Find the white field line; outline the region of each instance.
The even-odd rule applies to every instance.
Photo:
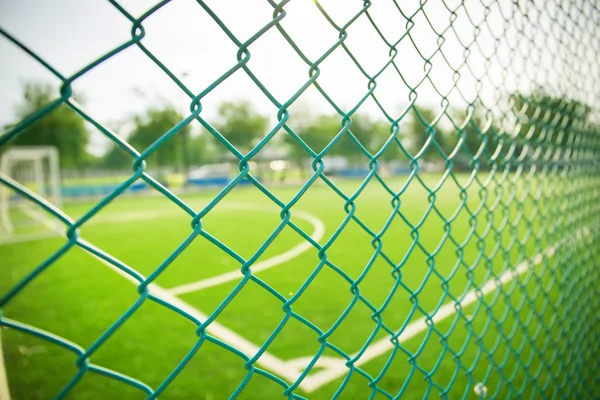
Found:
[[[59,225],[57,225],[56,221],[52,221],[47,219],[40,213],[28,207],[23,205],[24,206],[19,207],[20,210],[31,218],[39,222],[52,232],[57,232],[57,228],[59,228]]]
[[[560,246],[570,239],[565,239],[536,256],[530,261],[524,261],[511,270],[507,271],[495,280],[489,281],[480,288],[481,295],[474,290],[469,291],[460,304],[462,308],[466,307],[526,272],[533,266],[542,262],[544,258],[552,256]],[[325,369],[307,376],[298,386],[309,394],[322,386],[346,374],[348,370],[343,359],[331,357],[320,357],[316,365]],[[296,381],[313,357],[302,357],[285,361],[265,351],[257,361],[258,365],[273,372],[291,383]],[[261,348],[218,322],[214,321],[206,327],[208,333],[235,347],[252,358]],[[206,321],[207,315],[170,292],[153,283],[147,287],[154,295],[178,307],[201,321]],[[394,346],[386,337],[369,346],[362,355],[353,365],[360,366],[374,359],[391,350]],[[425,317],[423,317],[409,324],[398,338],[399,343],[403,343],[428,329]],[[439,309],[432,319],[434,323],[441,321],[455,313],[455,303],[447,303]],[[136,280],[108,262],[89,253],[93,256],[134,284],[139,284]],[[589,228],[583,228],[572,240],[580,240],[584,235],[589,235]],[[353,353],[350,358],[356,357],[358,353]]]
[[[27,234],[22,234],[6,236],[0,234],[0,246],[52,238],[56,238],[58,232],[61,237],[64,233],[62,230],[64,227],[58,223],[43,217],[41,213],[38,213],[28,206],[20,205],[20,210],[31,218],[35,219],[51,230],[50,232],[43,232]],[[122,212],[99,216],[98,218],[93,218],[85,224],[87,226],[96,224],[115,223],[122,223],[177,216],[183,215],[175,210],[162,210],[160,211],[144,211]],[[56,226],[51,226],[48,224],[56,224]]]
[[[214,321],[206,329],[208,333],[235,347],[246,354],[251,356],[256,354],[261,348],[218,322]],[[200,321],[205,321],[209,317],[188,303],[180,299],[163,288],[155,284],[149,284],[148,289],[152,294],[188,313]],[[258,361],[259,364],[276,373],[290,382],[294,382],[300,374],[300,371],[288,368],[284,361],[266,352],[264,352]],[[124,272],[107,261],[91,253],[87,253],[135,285],[140,284],[137,280]],[[59,234],[64,235],[64,232],[56,230],[56,226],[52,225],[52,228]]]
[[[0,337],[0,400],[10,400],[10,394],[7,377],[2,348],[2,343]],[[57,225],[45,219],[39,214],[32,210],[26,207],[21,207],[23,212],[32,218],[39,221],[51,231],[42,236],[46,238],[56,236]],[[36,240],[42,238],[40,234],[34,235],[26,235],[25,237],[29,240]],[[1,244],[10,243],[17,243],[24,240],[16,240],[10,241],[10,239],[5,241]]]
[[[226,283],[232,281],[241,279],[243,276],[239,270],[236,270],[191,283],[178,286],[167,290],[171,293],[178,295],[196,291]],[[311,243],[304,241],[302,243],[282,253],[260,262],[255,263],[250,267],[253,274],[272,268],[290,260],[313,247]],[[314,230],[311,237],[316,243],[323,237],[325,230],[325,226],[321,220],[311,214],[298,210],[294,210],[293,215],[308,222],[313,226]]]
[[[45,219],[42,214],[25,205],[20,205],[19,208],[23,213],[36,220],[49,229],[49,232],[44,232],[10,236],[4,237],[0,236],[0,245],[12,244],[32,241],[56,237],[60,226],[58,222]]]
[[[100,214],[97,218],[93,218],[86,223],[85,226],[110,223],[110,224],[149,220],[170,217],[185,216],[181,211],[172,209],[153,211],[148,210],[142,211],[117,212],[109,214]],[[52,232],[25,234],[21,234],[14,236],[4,236],[0,235],[0,245],[18,243],[38,240],[56,237],[57,228],[59,232],[63,225],[57,224],[57,227],[52,227]],[[273,207],[269,208],[267,207],[255,206],[249,203],[228,202],[213,211],[224,211],[232,209],[244,209],[258,211],[276,212],[277,208]],[[35,211],[31,208],[25,206],[21,206],[22,211],[26,213],[31,217],[41,222],[48,227],[47,223],[51,221],[42,217],[41,215],[34,215]],[[294,214],[300,218],[307,220],[312,217],[317,219],[310,214],[300,211],[294,210]],[[310,221],[314,228],[319,225]],[[306,214],[309,218],[303,218]],[[64,234],[61,230],[60,235]]]
[[[534,257],[532,261],[525,261],[521,263],[512,270],[506,271],[497,280],[489,281],[480,288],[481,296],[474,290],[469,291],[460,304],[463,308],[475,303],[483,297],[528,271],[532,267],[542,262],[545,257],[551,257],[559,246],[566,241],[562,241],[556,245],[551,247]],[[311,393],[328,383],[348,373],[344,358],[320,357],[316,365],[325,369],[307,376],[298,386],[307,393]],[[265,351],[257,361],[259,365],[273,372],[291,383],[296,381],[313,357],[303,357],[285,361]],[[260,347],[221,324],[215,321],[208,325],[207,332],[212,335],[235,347],[251,357],[259,351]],[[207,315],[170,292],[154,284],[149,284],[148,289],[156,296],[178,307],[201,321],[206,321]],[[353,365],[360,366],[374,359],[391,350],[394,346],[388,338],[384,338],[372,344]],[[399,343],[403,343],[428,329],[426,318],[423,317],[409,324],[398,338]],[[439,309],[432,319],[434,323],[439,322],[456,313],[455,303],[447,303]],[[94,256],[115,271],[133,283],[138,284],[136,280],[106,261]],[[581,239],[582,233],[589,234],[589,230],[585,229],[576,235],[576,239]],[[353,353],[350,358],[356,357],[358,353]]]
[[[553,256],[558,248],[569,239],[565,239],[536,256],[530,261],[524,261],[511,270],[506,271],[495,280],[489,281],[480,288],[481,295],[475,290],[469,291],[460,303],[461,308],[465,308],[526,272],[532,267],[542,262],[544,258]],[[333,363],[330,356],[324,365],[325,370],[307,376],[299,386],[304,390],[309,393],[334,380],[346,374],[348,370],[343,359],[339,358],[337,363]],[[360,366],[391,350],[394,346],[387,337],[371,344],[358,360],[353,365]],[[408,325],[398,337],[398,343],[406,342],[429,328],[426,322],[426,318],[422,317]],[[431,318],[434,323],[439,322],[456,313],[456,303],[451,302],[442,306]],[[295,366],[306,367],[313,357],[303,357],[288,362]],[[589,229],[585,228],[576,234],[575,240],[580,240],[584,234],[589,236]],[[358,353],[350,354],[350,358],[356,357]]]
[[[213,321],[206,329],[208,333],[235,347],[251,357],[260,351],[260,346],[258,346],[216,321]],[[289,365],[283,360],[265,351],[258,360],[258,364],[267,369],[276,373],[281,377],[290,382],[295,382],[302,372],[302,368]],[[155,284],[151,284],[147,287],[152,294],[177,307],[191,315],[200,321],[205,321],[209,317],[198,309],[187,303],[165,289]],[[324,226],[321,221],[309,214],[295,210],[294,215],[309,221],[316,228],[312,236],[313,240],[319,240],[324,233]],[[139,282],[129,275],[105,260],[93,254],[89,254],[132,283],[138,286]],[[287,252],[286,260],[278,261],[276,256],[264,261],[263,263],[273,260],[263,268],[263,270],[274,266],[291,258],[290,252],[294,250],[296,256],[307,249],[299,250],[300,246],[296,247]],[[237,209],[241,208],[262,211],[273,211],[277,209],[259,207],[243,204],[231,204],[229,207]],[[60,234],[65,234],[49,221],[48,227]],[[306,242],[307,248],[312,246]],[[236,277],[240,277],[238,271]]]
[[[145,211],[121,212],[113,213],[105,215],[101,214],[96,218],[92,218],[86,225],[107,223],[129,222],[162,218],[169,216],[177,217],[178,216],[184,216],[181,211],[175,210],[143,210]]]
[[[251,357],[260,351],[260,347],[252,343],[235,332],[216,321],[212,321],[206,329],[208,333],[235,347]],[[200,321],[206,321],[208,316],[163,288],[155,284],[150,284],[147,289],[154,295],[186,312]],[[289,369],[284,361],[266,352],[261,355],[258,363],[268,369],[275,372],[283,378],[291,382],[295,381],[299,377],[299,372]],[[94,257],[137,286],[140,283],[132,277],[108,262],[90,253]]]
[[[53,232],[38,233],[18,235],[14,236],[0,236],[0,246],[20,243],[27,242],[35,241],[44,239],[55,238],[57,237],[57,233],[53,231]]]
[[[0,330],[0,400],[10,400],[10,394],[8,385],[8,381],[4,361],[2,346],[1,333],[1,328]]]
[[[185,217],[190,218],[189,215],[178,209],[162,209],[158,210],[144,210],[120,212],[115,212],[108,214],[100,214],[86,222],[86,225],[109,223],[129,222],[156,219],[168,217]],[[227,201],[222,204],[210,212],[221,212],[231,210],[243,210],[267,212],[275,212],[279,211],[275,206],[271,207],[256,205],[250,203],[246,203]],[[299,210],[293,210],[294,215],[303,214],[313,216]]]

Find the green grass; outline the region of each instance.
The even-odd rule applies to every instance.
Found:
[[[375,234],[390,222],[381,239],[381,254],[374,258],[373,238],[355,221],[351,219],[326,252],[327,262],[292,306],[294,313],[324,332],[335,326],[327,341],[349,355],[359,350],[377,327],[371,307],[381,308],[391,291],[396,290],[380,316],[387,329],[398,332],[408,320],[414,321],[511,268],[588,225],[582,210],[586,200],[572,201],[573,216],[560,212],[568,194],[563,188],[567,181],[532,178],[488,186],[486,198],[476,182],[467,191],[466,206],[461,203],[460,188],[448,178],[436,193],[435,206],[421,226],[413,230],[430,207],[429,193],[414,180],[400,198],[399,215],[392,216],[391,196],[373,180],[356,199],[356,216]],[[533,397],[583,394],[594,377],[580,365],[598,353],[577,350],[577,344],[591,341],[584,334],[593,304],[578,304],[573,297],[599,278],[592,265],[599,252],[593,246],[597,233],[592,225],[590,236],[568,242],[558,252],[502,288],[399,346],[377,386],[382,392],[373,393],[368,381],[378,376],[392,353],[388,352],[360,367],[371,379],[355,370],[345,382],[344,376],[309,394],[297,389],[297,395],[319,399],[331,398],[341,386],[341,398],[384,398],[401,394],[409,398],[435,397],[473,398],[475,383],[484,382],[490,395],[500,398],[515,396]],[[86,349],[140,297],[132,284],[80,248],[72,247],[4,306],[2,316],[53,333]],[[82,227],[80,236],[145,275],[149,275],[192,233],[191,218],[164,197],[122,197],[109,204]],[[138,379],[155,390],[197,343],[196,326],[184,317],[148,299],[91,357],[90,362]],[[11,394],[14,399],[44,399],[54,397],[77,372],[75,355],[56,345],[14,329],[4,329],[2,335]],[[256,189],[251,187],[235,189],[202,220],[203,229],[245,259],[251,258],[281,222],[278,211],[250,210],[238,205],[268,207],[271,201]],[[206,341],[159,398],[221,399],[229,397],[247,377],[243,359],[220,345]],[[257,345],[262,345],[285,318],[282,300],[251,280],[233,298],[216,320]],[[240,263],[204,238],[199,237],[157,277],[156,284],[169,288],[240,269]],[[0,297],[66,242],[58,238],[0,246]],[[307,221],[294,216],[294,209],[307,211],[325,223],[325,236],[318,242],[324,246],[345,220],[344,201],[324,184],[312,186],[292,209],[292,221],[310,236],[313,228]],[[292,298],[320,264],[318,249],[313,249],[256,276],[284,298]],[[268,348],[268,352],[284,360],[314,355],[320,348],[317,331],[290,317]],[[87,371],[68,396],[73,399],[146,398],[143,392],[124,383]],[[179,297],[206,314],[212,313],[228,296],[240,281],[234,281]],[[283,398],[283,387],[255,372],[239,395],[248,399]],[[305,240],[287,225],[257,260],[262,261],[292,248]],[[207,205],[216,193],[182,197],[197,212]],[[94,203],[76,203],[63,207],[73,219],[82,216]],[[301,187],[281,187],[272,190],[284,202],[290,201]],[[350,283],[356,279],[363,301],[357,301],[343,320],[339,320],[354,299]],[[351,196],[361,181],[339,181],[339,189]],[[397,178],[388,181],[394,192],[402,189],[405,179]],[[433,188],[442,176],[425,176],[426,184]],[[579,324],[581,332],[570,334],[568,327]],[[382,328],[377,330],[376,340],[386,336]],[[443,221],[451,220],[448,238]],[[584,383],[573,383],[570,377],[580,376]],[[339,356],[328,348],[324,356]]]

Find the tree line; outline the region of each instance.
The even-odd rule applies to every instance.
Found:
[[[346,121],[339,115],[325,115],[311,114],[309,107],[294,113],[287,124],[288,129],[281,128],[272,139],[273,145],[286,150],[288,160],[302,168],[311,156],[326,151],[327,155],[345,157],[352,163],[366,165],[372,155],[378,154],[379,160],[407,162],[417,154],[422,160],[442,162],[454,152],[454,165],[466,167],[477,154],[480,160],[489,160],[498,145],[503,130],[480,107],[467,119],[465,110],[448,108],[441,116],[431,107],[413,105],[396,127],[391,121],[375,118],[369,114],[356,113]],[[66,105],[61,105],[42,118],[29,125],[9,143],[15,145],[51,145],[57,147],[60,157],[61,167],[74,169],[99,168],[120,170],[129,168],[133,161],[127,152],[113,143],[101,157],[94,156],[86,151],[90,138],[90,130],[84,120]],[[514,122],[518,129],[514,137],[520,140],[556,146],[566,146],[569,136],[569,131],[575,122],[588,120],[590,108],[576,101],[556,98],[537,92],[532,95],[512,94],[510,100]],[[224,160],[228,151],[206,128],[193,132],[192,125],[185,125],[148,158],[148,163],[156,168],[170,167],[185,170],[190,167]],[[219,104],[213,126],[215,130],[242,152],[248,151],[276,125],[269,118],[259,113],[250,102],[241,100]],[[147,148],[185,118],[173,106],[150,107],[145,112],[130,119],[131,131],[124,139],[140,152]],[[53,91],[50,85],[29,82],[24,87],[22,104],[17,108],[16,123],[52,101]]]

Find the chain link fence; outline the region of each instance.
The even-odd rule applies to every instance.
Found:
[[[138,300],[87,347],[22,321],[16,313],[0,312],[0,325],[55,344],[76,355],[76,372],[59,393],[45,393],[45,397],[65,398],[87,374],[97,374],[125,383],[149,398],[158,398],[209,342],[241,358],[246,375],[227,396],[248,395],[255,375],[279,384],[281,397],[305,398],[325,383],[336,381],[333,397],[343,396],[349,385],[359,384],[371,391],[370,398],[397,398],[407,395],[447,397],[462,376],[459,392],[464,397],[596,398],[600,396],[599,246],[600,206],[600,9],[595,1],[505,1],[501,0],[388,2],[392,30],[383,28],[374,12],[384,0],[336,6],[355,10],[344,20],[331,14],[332,5],[313,0],[310,5],[337,36],[318,57],[308,56],[284,23],[299,0],[269,1],[273,17],[246,39],[240,39],[209,3],[198,1],[196,6],[224,33],[237,50],[235,62],[211,84],[196,92],[145,46],[146,21],[169,7],[167,0],[136,16],[115,0],[109,3],[131,23],[131,38],[67,76],[1,26],[0,35],[62,82],[53,100],[0,135],[1,148],[57,108],[67,106],[131,157],[131,176],[76,220],[10,177],[0,176],[0,182],[61,222],[65,239],[62,247],[0,296],[2,310],[75,246],[117,270],[137,286]],[[189,113],[147,148],[135,149],[123,137],[98,121],[73,98],[73,83],[127,49],[136,47],[189,98]],[[84,238],[79,229],[140,180],[188,214],[191,227],[188,238],[147,277]],[[197,343],[159,385],[153,387],[133,376],[93,363],[95,354],[145,302],[154,302],[196,324]],[[147,172],[147,159],[190,124],[201,124],[217,144],[237,160],[237,175],[199,211]],[[209,316],[200,314],[154,282],[194,240],[208,240],[239,262],[238,283]],[[203,228],[203,219],[242,181],[251,183],[279,213],[280,226],[251,258],[244,258]],[[203,100],[236,73],[245,74],[268,100],[277,121],[248,151],[236,148],[203,111]],[[259,277],[253,266],[284,227],[293,229],[316,254],[314,273],[292,294],[280,293]],[[281,322],[264,343],[255,347],[226,333],[216,320],[249,282],[258,284],[280,302]],[[284,136],[293,141],[311,161],[311,172],[289,201],[282,201],[268,184],[257,179],[251,163],[266,146]],[[304,81],[290,98],[277,98],[252,70],[253,45],[268,33],[279,35],[304,63]],[[329,329],[294,311],[295,305],[322,269],[329,269],[344,279],[352,301]],[[299,202],[318,182],[343,202],[344,219],[324,241],[315,240],[293,220]],[[322,148],[313,148],[293,126],[294,103],[310,88],[337,113],[338,129]],[[315,332],[318,349],[298,368],[271,356],[269,348],[289,320],[296,320]],[[328,256],[331,247],[351,223],[365,232],[374,253],[359,276],[350,276]],[[339,105],[320,78],[323,64],[335,52],[343,52],[347,69],[358,70],[365,80],[347,80],[346,86],[359,86],[363,96],[351,106]],[[356,163],[367,171],[353,190],[340,189],[340,181],[325,173],[330,152],[342,140],[349,141],[359,152]],[[346,317],[357,304],[368,307],[373,331],[353,354],[341,349],[331,337],[343,330]],[[357,209],[366,187],[375,182],[384,189],[390,216],[380,230],[364,221]],[[388,136],[375,148],[366,145],[355,131],[355,117],[369,103],[385,121]],[[367,24],[374,35],[373,48],[384,48],[386,61],[374,68],[349,46],[355,24]],[[386,260],[391,288],[380,306],[361,293],[361,284],[371,273],[375,259]],[[385,234],[392,221],[402,221],[410,231],[410,246],[401,261],[386,256],[385,243],[394,246],[396,239]],[[405,284],[405,272],[413,252],[424,252],[426,276],[418,287]],[[408,215],[402,205],[411,200],[406,188],[412,185],[426,190],[428,203],[424,215]],[[406,294],[403,311],[411,311],[400,328],[392,328],[385,319],[391,299]],[[381,166],[395,158],[405,160],[409,170],[399,187],[393,185]],[[444,233],[438,248],[423,247],[427,220],[441,217]],[[439,210],[445,199],[440,188],[449,183],[456,185],[457,208],[452,215]],[[440,343],[440,353],[426,360],[421,346],[409,346],[406,341],[415,337]],[[422,288],[435,276],[440,282],[433,309],[420,306],[430,294]],[[454,247],[455,266],[445,272],[438,252],[444,244]],[[418,144],[402,139],[408,122],[417,120],[422,126]],[[383,378],[400,362],[408,371],[392,385]],[[380,98],[394,92],[405,105],[401,110],[388,108]],[[435,100],[436,116],[418,112],[421,100]],[[423,165],[434,162],[441,170],[432,185]],[[464,239],[457,238],[456,224],[463,216],[467,233]],[[376,373],[363,366],[377,356],[383,359]],[[450,290],[459,275],[467,279],[463,291]],[[486,364],[484,375],[472,376],[477,362]],[[473,320],[477,315],[485,319],[484,329],[474,328]],[[449,378],[442,385],[435,378],[450,367]],[[389,74],[395,77],[397,85],[379,84]],[[474,359],[464,355],[469,344],[476,347]],[[412,76],[407,78],[406,64],[414,67]],[[475,270],[486,272],[480,280]],[[346,70],[336,71],[343,80]]]

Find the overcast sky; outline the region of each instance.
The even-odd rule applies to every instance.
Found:
[[[442,98],[435,89],[447,94],[452,105],[462,107],[478,93],[491,103],[502,92],[527,91],[535,84],[560,86],[566,58],[551,35],[543,34],[544,17],[529,22],[516,20],[512,1],[493,2],[487,16],[480,0],[474,0],[459,8],[454,24],[457,34],[448,31],[440,51],[431,60],[430,81],[426,80],[417,88],[418,102],[439,108]],[[65,76],[70,76],[99,57],[130,39],[132,23],[114,6],[105,0],[6,0],[0,3],[0,26],[28,46]],[[146,33],[142,43],[194,93],[199,93],[236,64],[238,48],[204,9],[194,0],[173,0],[142,22]],[[154,104],[171,103],[183,113],[189,112],[190,98],[134,44],[82,76],[73,83],[75,93],[82,94],[91,117],[111,127]],[[247,65],[279,102],[284,103],[309,79],[309,67],[296,53],[274,26],[248,47],[252,58]],[[423,10],[412,18],[411,35],[404,38],[397,47],[396,64],[408,84],[414,85],[425,76],[426,63],[416,49],[429,58],[439,46],[437,33],[449,26],[451,15],[441,0],[428,0]],[[20,102],[23,82],[30,80],[49,82],[58,87],[61,82],[42,66],[0,35],[0,88],[0,126],[14,121],[15,107]],[[293,0],[284,7],[287,14],[281,24],[309,60],[315,61],[338,40],[338,32],[310,0]],[[352,109],[368,91],[368,81],[340,46],[320,65],[321,73],[318,81],[336,103],[345,111]],[[205,2],[240,41],[245,42],[273,18],[274,8],[265,0],[214,0]],[[275,124],[277,109],[243,71],[239,70],[218,86],[202,100],[204,117],[214,120],[216,105],[225,100],[248,99]],[[350,26],[345,44],[368,73],[375,74],[389,59],[389,49],[364,14]],[[389,114],[397,116],[409,99],[410,90],[391,66],[377,80],[376,96]],[[385,37],[393,43],[407,31],[407,21],[390,0],[375,0],[368,11]],[[338,26],[342,26],[362,8],[362,0],[321,0],[320,4]],[[319,113],[334,113],[333,109],[313,86],[300,97],[300,102]],[[136,18],[155,5],[155,0],[125,0],[118,3]],[[413,15],[419,6],[419,1],[398,1],[406,15]],[[370,98],[360,109],[376,117],[384,117]],[[470,43],[476,34],[472,21],[480,27],[470,53],[466,55],[460,42]],[[99,155],[107,145],[96,136],[90,149]],[[531,35],[531,39],[516,41],[519,25]],[[468,63],[460,68],[460,79],[454,84],[452,67],[459,68],[466,58]],[[459,2],[446,0],[446,5],[453,10]],[[597,69],[590,82],[600,82]],[[584,51],[583,55],[592,59],[598,55]],[[537,31],[530,28],[534,25],[541,26]],[[509,52],[519,46],[519,52]]]

